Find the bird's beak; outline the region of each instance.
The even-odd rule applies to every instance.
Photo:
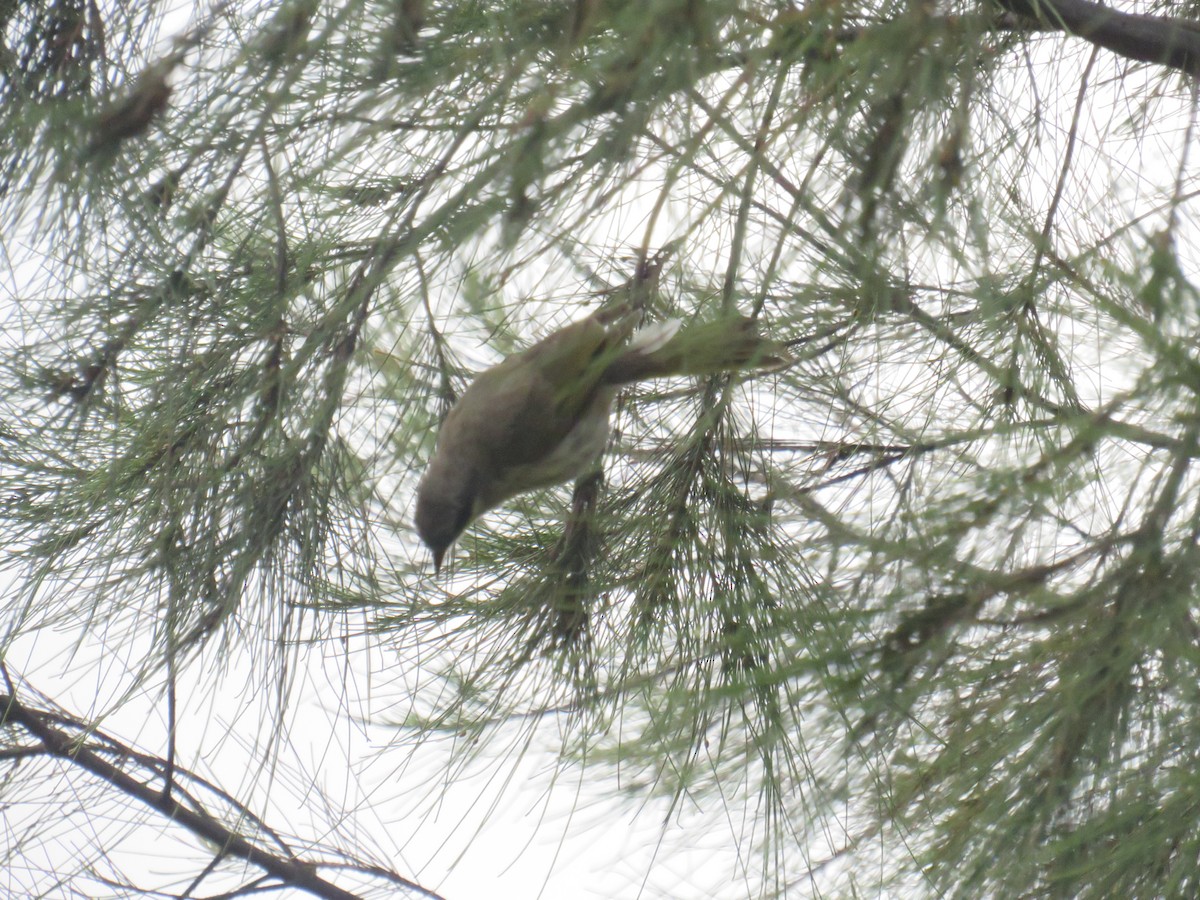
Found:
[[[436,576],[440,571],[442,562],[445,552],[445,548],[433,550],[432,552],[435,574]]]

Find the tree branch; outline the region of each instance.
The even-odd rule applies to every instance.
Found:
[[[1065,31],[1129,59],[1164,65],[1194,75],[1200,74],[1200,23],[1175,17],[1162,17],[1121,12],[1088,0],[999,0],[1001,6],[1015,14],[1030,18],[1052,29]]]
[[[147,765],[147,758],[83,723],[60,714],[27,707],[17,699],[12,681],[7,679],[10,693],[0,695],[0,725],[19,725],[41,743],[45,753],[67,761],[90,772],[128,796],[140,801],[197,836],[219,847],[218,858],[226,856],[239,858],[259,868],[282,883],[327,900],[359,900],[359,896],[328,882],[318,874],[318,867],[331,864],[306,861],[294,856],[274,853],[229,828],[205,809],[200,800],[176,786],[174,792],[155,787],[133,776],[118,762],[109,761],[108,756]],[[358,870],[381,876],[417,894],[438,900],[437,894],[396,874],[368,866],[354,866]],[[245,810],[241,813],[252,822],[259,821]],[[187,798],[187,804],[178,800],[176,796]],[[163,766],[150,766],[161,773]]]

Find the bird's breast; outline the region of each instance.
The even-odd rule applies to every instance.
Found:
[[[501,474],[503,484],[497,502],[525,491],[555,485],[586,474],[604,450],[609,434],[609,415],[614,389],[604,388],[597,392],[597,396],[562,440],[537,461],[509,468]]]

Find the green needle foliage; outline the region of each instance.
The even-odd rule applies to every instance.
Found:
[[[288,654],[363,630],[396,667],[371,674],[372,691],[398,690],[391,754],[446,736],[468,760],[514,766],[544,733],[611,803],[665,801],[664,846],[636,881],[645,896],[1187,897],[1200,889],[1200,600],[1200,378],[1194,85],[1198,56],[1186,5],[1119,8],[1145,16],[1117,19],[1086,3],[692,0],[237,2],[181,13],[168,3],[0,2],[0,227],[6,328],[0,355],[0,526],[8,578],[0,656],[34,634],[153,647],[125,664],[122,698],[172,685],[181,672],[250,668],[288,706]],[[411,525],[413,493],[441,419],[475,373],[635,285],[639,266],[669,248],[646,319],[748,316],[793,354],[789,367],[763,374],[639,383],[618,397],[609,449],[593,477],[516,498],[472,525],[435,580]],[[715,811],[738,865],[719,884],[678,885],[670,845],[695,810]],[[14,718],[1,733],[12,760],[29,741]]]

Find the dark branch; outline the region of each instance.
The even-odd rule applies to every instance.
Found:
[[[120,765],[105,758],[108,750],[123,759],[135,759],[145,763],[145,759],[80,722],[74,722],[64,716],[27,707],[10,694],[0,694],[0,724],[20,725],[40,742],[45,752],[89,771],[130,797],[135,798],[196,835],[220,847],[220,855],[239,858],[261,869],[284,884],[328,900],[358,900],[358,896],[327,881],[318,874],[318,867],[330,864],[313,862],[272,852],[231,830],[205,809],[198,799],[189,796],[186,804],[175,798],[186,793],[176,785],[176,791],[169,793],[133,777]],[[437,894],[395,874],[374,870],[373,874],[382,875],[412,892],[436,899]],[[96,741],[114,745],[110,747],[95,746]],[[55,726],[67,724],[69,731]]]
[[[1200,74],[1200,23],[1178,18],[1120,12],[1089,0],[998,0],[1002,6],[1013,13],[1030,18],[1045,26],[1070,33],[1126,58],[1167,66],[1194,75]]]

